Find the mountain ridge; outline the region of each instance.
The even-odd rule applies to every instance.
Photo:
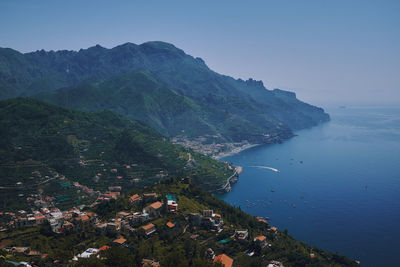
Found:
[[[126,97],[114,93],[115,99],[104,107],[128,117],[146,122],[159,131],[171,137],[181,134],[191,138],[207,135],[211,136],[222,135],[214,141],[232,142],[271,143],[282,141],[293,136],[293,131],[316,125],[329,119],[329,115],[321,109],[307,104],[298,100],[295,95],[266,89],[261,81],[250,79],[246,81],[219,74],[209,68],[201,58],[196,58],[171,44],[159,41],[140,44],[127,43],[108,49],[98,45],[76,51],[61,50],[47,52],[43,50],[22,54],[14,50],[0,49],[0,98],[7,98],[17,96],[33,96],[57,104],[84,110],[96,111],[91,97],[79,98],[80,105],[69,104],[67,100],[73,98],[72,92],[86,84],[95,87],[103,86],[102,92],[123,90],[124,84],[117,88],[111,82],[124,78],[128,83],[137,83],[136,89],[145,99],[150,99],[163,110],[171,109],[176,115],[181,110],[179,97],[184,97],[186,110],[182,115],[186,117],[183,121],[175,120],[173,116],[166,119],[161,113],[153,114],[150,106],[144,106],[143,114],[131,112],[124,115],[124,107],[118,106]],[[139,85],[143,80],[128,76],[136,72],[146,72],[148,77],[158,84],[158,94],[149,95],[146,85]],[[170,103],[163,101],[166,93],[175,100]],[[192,120],[198,120],[201,130],[193,126]],[[142,105],[132,99],[130,105]],[[177,130],[175,125],[181,125],[181,133]],[[103,97],[103,103],[111,100]]]

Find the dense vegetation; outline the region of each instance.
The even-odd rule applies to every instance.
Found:
[[[67,262],[75,255],[90,247],[98,248],[109,244],[112,248],[108,250],[99,258],[93,257],[86,259],[79,260],[76,266],[140,266],[143,258],[160,260],[161,266],[218,266],[205,258],[205,250],[211,247],[216,254],[225,253],[234,259],[234,266],[265,266],[270,260],[279,260],[286,266],[358,266],[355,262],[336,254],[329,253],[296,241],[288,235],[286,231],[274,233],[269,230],[269,225],[260,221],[237,208],[215,198],[198,187],[191,184],[179,182],[180,179],[169,178],[152,187],[141,190],[134,190],[127,195],[120,198],[115,202],[107,202],[95,209],[104,218],[112,218],[120,210],[133,212],[141,209],[141,206],[131,204],[128,200],[128,196],[133,193],[155,192],[161,197],[167,193],[174,193],[178,196],[179,210],[177,214],[164,213],[162,217],[153,221],[157,229],[157,233],[147,237],[143,236],[138,227],[136,232],[121,232],[119,235],[127,240],[126,246],[116,246],[112,242],[117,236],[101,235],[93,229],[80,233],[76,233],[63,236],[57,236],[46,230],[46,225],[37,228],[7,233],[0,233],[0,238],[12,238],[11,246],[28,246],[50,256],[45,260],[39,258],[33,259],[39,264],[56,260]],[[224,229],[220,234],[209,230],[188,226],[187,214],[193,212],[202,212],[204,209],[211,209],[222,215],[225,223]],[[237,228],[249,230],[249,237],[245,240],[232,240],[228,242],[219,242],[232,236]],[[265,235],[270,246],[262,248],[254,244],[253,238],[260,235]],[[169,229],[165,224],[169,221],[174,222],[175,228]],[[256,252],[252,257],[246,256],[247,250]],[[30,260],[21,254],[18,260]],[[198,235],[195,239],[192,235]],[[311,252],[314,256],[310,257]]]
[[[107,111],[92,113],[74,111],[28,98],[20,98],[0,101],[0,172],[1,208],[12,208],[21,193],[22,200],[27,192],[36,192],[38,188],[49,190],[51,196],[55,196],[51,192],[61,191],[60,183],[64,188],[65,193],[71,197],[70,183],[76,181],[91,188],[104,192],[110,186],[121,186],[125,190],[135,185],[142,185],[151,184],[169,175],[190,176],[194,182],[211,191],[219,188],[233,172],[225,164],[183,148],[172,144],[156,131],[137,121],[126,119],[114,113]],[[60,181],[52,178],[65,176],[65,180]]]
[[[0,49],[0,99],[19,96],[34,96],[61,105],[89,111],[97,111],[105,109],[145,122],[157,130],[168,136],[184,135],[192,137],[208,134],[222,136],[222,141],[239,141],[248,140],[254,143],[266,143],[279,142],[292,136],[292,130],[313,126],[330,118],[323,110],[299,101],[293,93],[277,90],[267,90],[262,83],[251,79],[247,81],[233,79],[210,70],[201,58],[193,58],[171,44],[160,42],[149,42],[139,45],[128,43],[109,49],[97,46],[77,51],[40,51],[23,54],[11,49]]]

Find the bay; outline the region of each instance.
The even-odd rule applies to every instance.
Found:
[[[240,206],[242,210],[257,216],[270,217],[270,224],[282,230],[286,229],[295,238],[328,251],[340,253],[356,260],[360,260],[363,266],[400,266],[399,254],[400,226],[400,107],[351,107],[330,109],[331,121],[315,127],[297,132],[297,136],[281,144],[257,146],[244,151],[238,154],[220,159],[243,167],[243,172],[230,192],[218,197],[235,206]]]

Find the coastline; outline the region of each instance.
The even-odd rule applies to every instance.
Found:
[[[261,145],[262,144],[248,144],[238,147],[235,148],[230,151],[218,153],[218,154],[211,157],[214,159],[219,160],[224,157],[231,156],[239,153],[247,149]]]

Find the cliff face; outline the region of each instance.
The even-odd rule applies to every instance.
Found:
[[[190,138],[207,135],[218,136],[218,140],[233,142],[247,140],[252,143],[276,143],[293,136],[293,130],[309,127],[328,120],[329,116],[321,109],[299,101],[293,93],[280,90],[267,90],[261,81],[235,79],[217,73],[209,69],[202,59],[192,57],[171,44],[160,42],[150,42],[139,45],[128,43],[109,49],[97,45],[93,47],[76,51],[39,51],[23,54],[11,49],[0,49],[0,98],[7,98],[17,96],[33,96],[57,104],[81,110],[92,111],[107,109],[147,123],[165,135],[170,136],[184,135]]]

